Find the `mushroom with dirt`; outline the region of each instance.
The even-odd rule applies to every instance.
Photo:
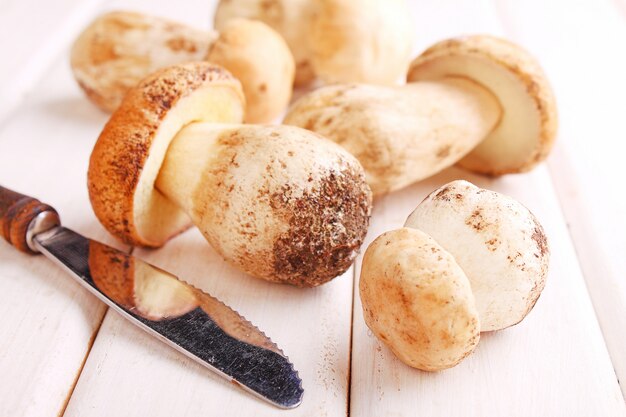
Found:
[[[472,352],[478,342],[480,332],[500,330],[520,323],[535,305],[545,285],[549,260],[549,250],[544,230],[533,214],[516,200],[498,193],[479,188],[468,182],[459,180],[450,183],[432,192],[408,218],[403,228],[382,234],[369,246],[364,256],[359,286],[365,321],[376,336],[389,346],[403,362],[422,370],[438,370],[453,366]]]
[[[223,68],[202,61],[169,67],[152,74],[130,90],[101,133],[91,155],[88,176],[89,195],[96,216],[109,231],[127,243],[156,248],[194,223],[218,253],[232,265],[256,277],[301,286],[318,286],[345,272],[353,262],[367,230],[371,208],[371,192],[366,182],[363,170],[357,160],[341,147],[314,133],[296,127],[242,125],[244,101],[240,83]]]
[[[214,20],[215,27],[219,30],[233,18],[245,18],[261,20],[276,30],[285,38],[296,60],[296,85],[306,85],[317,77],[328,83],[341,82],[360,82],[380,84],[394,84],[405,72],[410,59],[411,47],[411,29],[410,14],[405,0],[318,0],[221,0],[217,7]]]
[[[202,31],[167,19],[131,12],[116,11],[104,14],[93,21],[74,42],[71,53],[71,65],[75,78],[90,100],[106,112],[112,112],[119,106],[125,94],[142,79],[157,70],[175,64],[206,60],[224,67],[241,81],[246,99],[246,121],[252,123],[272,121],[284,111],[291,98],[295,64],[287,45],[280,35],[262,22],[236,18],[222,27],[220,33]]]
[[[323,87],[304,96],[293,105],[283,122],[312,130],[340,144],[357,157],[365,168],[370,186],[375,194],[383,194],[402,188],[432,175],[454,164],[475,172],[493,176],[528,171],[546,158],[554,142],[557,126],[556,106],[553,94],[546,77],[534,58],[517,45],[492,36],[478,35],[442,41],[429,48],[413,61],[408,72],[406,85],[393,87],[344,84]]]

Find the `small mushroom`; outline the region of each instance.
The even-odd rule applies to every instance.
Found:
[[[528,171],[546,158],[553,145],[557,126],[556,105],[548,81],[536,61],[525,51],[512,43],[490,36],[477,35],[443,41],[431,47],[414,60],[410,67],[406,86],[390,87],[362,85],[339,85],[323,87],[308,94],[296,102],[285,117],[284,123],[303,127],[321,134],[348,149],[363,165],[374,194],[382,194],[396,190],[430,176],[456,163],[467,169],[489,175],[498,175]]]
[[[405,0],[320,0],[316,1],[300,0],[221,0],[218,5],[215,16],[215,27],[219,29],[232,18],[239,17],[261,20],[283,35],[296,59],[296,85],[305,85],[318,76],[326,82],[361,82],[381,84],[393,84],[403,75],[408,65],[411,48],[410,14]]]
[[[457,364],[474,350],[480,338],[480,328],[478,315],[469,281],[453,257],[426,234],[418,230],[403,228],[382,234],[369,246],[364,256],[359,287],[365,321],[374,334],[389,347],[400,360],[413,367],[428,371],[435,371],[449,368]]]
[[[454,181],[430,193],[408,218],[403,228],[382,234],[368,247],[363,260],[360,289],[365,321],[376,336],[386,343],[403,362],[423,370],[437,370],[455,365],[472,351],[478,342],[478,332],[501,330],[521,322],[534,306],[545,285],[549,260],[549,250],[543,228],[531,212],[514,199],[492,191],[481,189],[465,181]]]
[[[301,286],[317,286],[344,272],[352,263],[366,233],[371,207],[371,193],[360,165],[346,150],[314,133],[294,127],[241,125],[244,102],[240,84],[224,68],[199,62],[173,66],[156,72],[130,90],[103,130],[92,152],[88,175],[90,199],[97,217],[110,232],[130,244],[157,247],[195,223],[218,253],[237,268],[259,278]]]
[[[71,50],[71,64],[75,78],[90,100],[103,110],[111,112],[117,109],[127,91],[148,75],[159,69],[175,64],[206,60],[225,67],[242,82],[247,101],[246,121],[253,123],[271,121],[283,112],[290,101],[295,68],[293,58],[287,45],[280,35],[263,23],[242,19],[232,20],[220,33],[202,31],[166,19],[130,12],[117,11],[104,14],[91,23],[76,40]]]

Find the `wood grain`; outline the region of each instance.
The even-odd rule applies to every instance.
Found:
[[[0,240],[0,365],[0,416],[38,416],[62,414],[104,315],[106,308],[64,272],[42,256],[26,255]],[[28,193],[53,206],[59,211],[65,225],[88,236],[104,241],[113,242],[99,225],[91,212],[87,196],[86,183],[87,158],[104,117],[100,112],[84,104],[82,96],[76,87],[67,68],[65,45],[58,45],[62,53],[54,57],[55,66],[44,65],[41,69],[47,76],[37,85],[37,94],[26,97],[21,105],[0,126],[0,183]],[[14,47],[19,47],[20,43],[2,43],[2,56],[11,56]],[[12,79],[3,78],[3,85],[11,85]]]
[[[347,406],[352,280],[352,270],[319,288],[303,289],[266,282],[246,275],[227,265],[195,229],[178,237],[159,250],[135,250],[135,254],[171,272],[224,301],[264,331],[291,359],[303,380],[305,392],[303,405],[287,413],[294,416],[344,416]],[[281,415],[286,412],[266,404],[221,379],[176,351],[126,323],[112,311],[108,313],[67,410],[66,416],[90,415],[101,416],[125,414],[158,416],[185,415],[211,415],[232,416],[259,415],[266,416]],[[116,401],[111,401],[111,395],[115,395]]]
[[[22,254],[0,241],[0,397],[0,415],[170,415],[268,416],[287,413],[294,416],[325,416],[502,415],[625,416],[626,412],[616,377],[626,380],[626,291],[623,277],[626,270],[626,198],[623,192],[624,111],[626,55],[621,52],[626,41],[623,0],[529,1],[411,1],[416,53],[441,38],[479,32],[505,35],[527,47],[538,57],[553,83],[561,112],[561,128],[555,152],[546,165],[530,174],[491,180],[455,169],[377,201],[368,243],[384,231],[401,226],[409,213],[429,191],[452,179],[464,178],[519,199],[537,215],[547,231],[553,255],[547,286],[535,309],[522,324],[506,331],[484,336],[475,354],[456,368],[436,374],[423,373],[401,364],[366,330],[351,272],[320,288],[304,290],[266,283],[243,275],[224,263],[194,230],[180,236],[160,251],[136,251],[139,255],[175,273],[229,303],[270,335],[300,369],[306,391],[302,407],[290,412],[279,411],[238,390],[109,311],[46,259]],[[86,189],[87,158],[106,117],[83,97],[71,76],[67,63],[69,46],[75,34],[100,10],[126,8],[162,15],[205,28],[209,26],[215,1],[170,2],[147,0],[116,0],[101,6],[99,0],[36,3],[31,0],[10,4],[0,17],[2,39],[15,39],[0,45],[1,55],[14,57],[0,67],[0,79],[6,87],[0,94],[0,155],[9,155],[0,166],[0,183],[31,193],[59,210],[64,224],[86,235],[123,248],[100,227],[90,209]]]

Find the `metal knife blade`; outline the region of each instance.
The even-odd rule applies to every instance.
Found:
[[[253,394],[281,408],[294,408],[300,404],[303,394],[303,389],[297,372],[282,351],[263,333],[237,313],[218,300],[170,274],[139,259],[106,245],[89,239],[64,227],[58,226],[31,237],[34,246],[47,257],[68,271],[80,283],[100,299],[135,324],[201,364]]]

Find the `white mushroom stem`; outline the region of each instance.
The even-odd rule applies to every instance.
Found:
[[[193,213],[195,206],[194,193],[202,180],[204,171],[210,166],[210,161],[215,155],[214,149],[221,134],[227,130],[234,129],[242,125],[230,124],[200,123],[192,123],[179,131],[169,146],[166,156],[156,181],[155,185],[158,190],[187,213],[196,224]]]
[[[432,169],[439,170],[441,164],[447,166],[457,161],[482,142],[497,125],[503,113],[497,99],[490,91],[479,84],[467,78],[449,76],[436,81],[427,81],[411,83],[401,87],[396,87],[407,99],[399,101],[398,106],[406,106],[405,111],[413,114],[414,120],[408,140],[421,145],[410,150],[401,147],[397,150],[414,152],[423,157],[425,162],[432,158]],[[432,170],[424,163],[425,176],[431,176]],[[407,158],[408,163],[412,165],[416,159]]]
[[[466,78],[449,76],[432,81],[422,81],[396,87],[387,87],[364,85],[342,85],[325,87],[310,94],[295,104],[285,119],[285,123],[303,127],[321,134],[336,142],[356,156],[366,170],[367,180],[375,194],[381,194],[399,189],[430,176],[457,162],[483,141],[497,125],[502,114],[499,103],[492,93],[481,85]]]

